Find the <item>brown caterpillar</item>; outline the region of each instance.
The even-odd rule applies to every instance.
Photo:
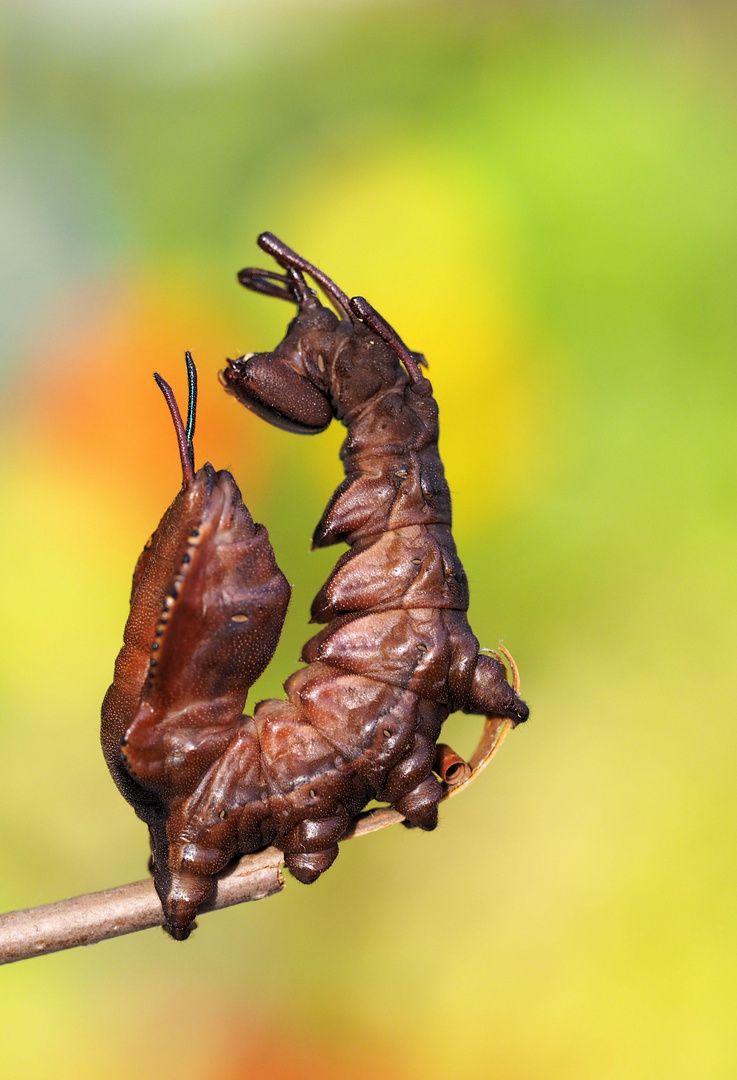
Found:
[[[231,361],[220,377],[226,390],[268,421],[293,432],[317,433],[337,417],[349,428],[341,453],[346,472],[314,534],[315,547],[343,541],[351,545],[312,604],[312,620],[329,624],[303,648],[304,666],[286,681],[287,700],[261,701],[251,717],[240,716],[249,687],[273,655],[290,595],[262,526],[254,526],[231,476],[207,466],[193,474],[194,394],[185,430],[169,388],[162,382],[178,434],[185,483],[137,564],[125,641],[102,711],[105,757],[119,788],[151,830],[155,879],[171,935],[183,939],[214,886],[213,877],[236,856],[275,844],[284,852],[286,865],[299,880],[309,884],[331,865],[354,816],[374,797],[395,807],[411,825],[434,829],[442,789],[432,770],[444,771],[448,748],[435,748],[442,722],[455,709],[522,722],[529,711],[507,682],[501,661],[481,654],[467,621],[468,585],[450,532],[450,497],[439,455],[437,408],[418,353],[413,353],[363,298],[348,298],[322,273],[267,232],[258,241],[284,267],[285,274],[247,268],[238,277],[246,287],[297,303],[299,312],[276,350]],[[320,284],[343,318],[321,304],[304,279],[307,272]]]

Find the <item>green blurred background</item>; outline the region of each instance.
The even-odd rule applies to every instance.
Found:
[[[340,428],[310,440],[274,430],[224,396],[214,378],[226,355],[274,347],[290,314],[285,304],[239,290],[234,272],[266,261],[254,238],[268,228],[327,270],[349,294],[363,293],[427,359],[441,411],[443,455],[454,499],[455,532],[472,588],[471,623],[485,647],[503,640],[516,656],[533,714],[473,789],[446,807],[435,835],[396,829],[346,845],[336,866],[312,889],[290,881],[281,897],[207,916],[185,946],[154,931],[5,968],[0,979],[0,1075],[15,1078],[248,1080],[264,1077],[498,1078],[733,1078],[737,1073],[735,699],[737,628],[736,261],[737,102],[734,8],[710,3],[422,3],[163,0],[16,0],[5,6],[1,87],[0,235],[2,239],[1,674],[0,832],[3,911],[142,878],[148,850],[144,828],[115,791],[98,748],[98,714],[124,628],[133,562],[179,485],[175,439],[150,373],[157,368],[183,393],[183,349],[192,349],[203,379],[197,454],[234,471],[256,519],[266,522],[295,596],[278,654],[248,703],[279,692],[307,636],[307,607],[339,551],[308,553],[310,532],[339,477]],[[469,752],[480,722],[460,715],[448,721],[448,741]]]

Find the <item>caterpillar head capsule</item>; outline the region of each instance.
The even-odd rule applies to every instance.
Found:
[[[430,398],[432,387],[421,371],[425,357],[408,349],[394,330],[362,296],[350,299],[330,278],[272,234],[264,232],[257,241],[285,269],[283,274],[249,267],[239,272],[239,282],[251,290],[292,301],[299,311],[288,327],[287,335],[272,353],[254,353],[228,361],[228,367],[219,374],[223,387],[256,414],[284,430],[311,435],[326,429],[334,415],[344,422],[375,395],[394,386],[398,380],[409,383],[415,396]],[[305,280],[308,273],[320,286],[339,314],[322,304]]]

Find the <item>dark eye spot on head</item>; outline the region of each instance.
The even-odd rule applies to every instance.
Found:
[[[155,667],[157,664],[157,660],[155,659],[151,659],[150,663],[150,667]]]
[[[186,553],[185,553],[182,558],[182,563],[186,564],[190,562],[190,555]]]
[[[152,651],[155,651],[159,649],[159,642],[154,642],[152,646]]]
[[[194,529],[190,534],[190,538],[197,538],[200,534],[198,529]]]

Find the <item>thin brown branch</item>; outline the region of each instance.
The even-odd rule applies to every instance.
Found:
[[[111,938],[163,925],[164,916],[152,879],[71,898],[50,904],[0,915],[0,965],[82,945],[90,945]],[[284,879],[280,870],[284,854],[274,846],[256,854],[244,856],[218,878],[214,900],[202,909],[202,913],[273,895],[284,888]],[[459,781],[453,786],[449,776],[444,799],[465,788],[476,778],[495,754],[511,725],[508,721],[487,718],[479,745],[470,760],[468,773],[458,769]],[[359,816],[345,839],[361,836],[403,821],[402,815],[388,807],[367,812]]]

